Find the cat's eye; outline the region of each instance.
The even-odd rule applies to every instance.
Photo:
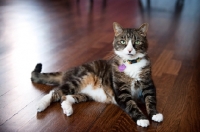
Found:
[[[135,44],[138,45],[142,44],[142,42],[140,41],[135,41]]]
[[[126,44],[125,40],[121,40],[120,43],[122,44]]]

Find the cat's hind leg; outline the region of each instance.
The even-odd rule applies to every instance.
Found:
[[[79,93],[81,94],[71,95],[67,95],[62,97],[62,101],[61,106],[63,110],[63,113],[67,115],[68,116],[72,115],[73,113],[73,111],[72,104],[76,103],[85,102],[92,100],[93,99],[89,96],[85,94],[83,94]]]
[[[44,111],[51,103],[52,102],[56,102],[60,100],[62,96],[63,95],[61,90],[57,89],[50,91],[47,95],[43,96],[41,100],[38,102],[37,107],[37,111],[40,112]]]

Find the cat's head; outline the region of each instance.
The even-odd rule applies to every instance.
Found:
[[[113,26],[115,35],[113,43],[114,50],[117,55],[124,59],[129,60],[137,59],[139,57],[141,58],[145,56],[146,55],[147,47],[147,42],[146,35],[148,28],[148,24],[145,23],[143,24],[138,28],[137,29],[133,28],[124,28],[117,23],[115,22],[114,21]]]

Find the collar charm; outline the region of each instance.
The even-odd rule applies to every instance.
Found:
[[[118,68],[120,72],[123,72],[126,68],[125,64],[121,64]]]

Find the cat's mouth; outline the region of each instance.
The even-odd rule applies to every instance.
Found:
[[[132,54],[127,54],[130,56],[135,56]]]

